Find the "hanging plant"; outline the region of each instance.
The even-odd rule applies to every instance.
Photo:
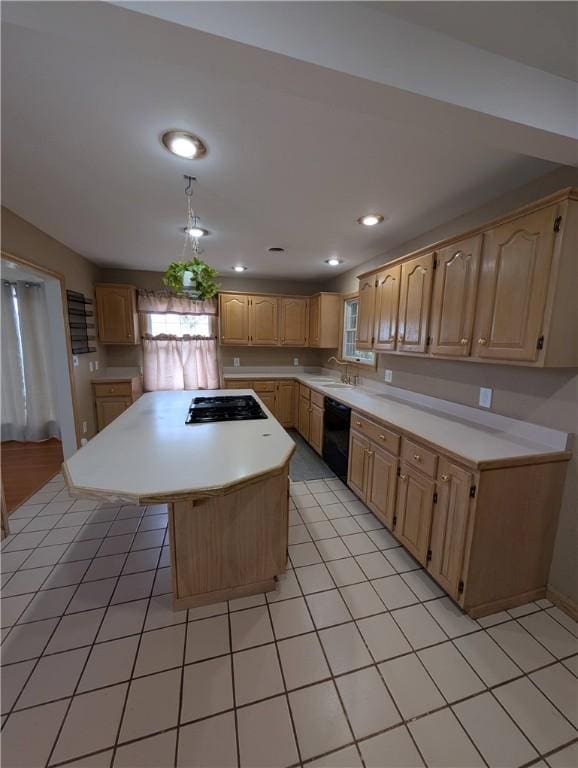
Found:
[[[207,299],[213,298],[218,293],[219,285],[215,279],[219,272],[195,256],[191,261],[176,261],[171,263],[164,274],[163,283],[178,294],[188,296],[192,298]]]

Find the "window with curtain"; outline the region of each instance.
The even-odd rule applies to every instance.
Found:
[[[356,346],[357,325],[359,301],[358,298],[351,298],[344,302],[343,332],[342,353],[342,360],[348,361],[363,365],[375,366],[375,353],[368,350],[358,350]]]
[[[49,333],[49,319],[45,288],[43,284],[23,281],[2,281],[1,321],[1,441],[40,441],[60,436],[60,429],[57,420],[55,390],[53,378],[52,357]]]
[[[214,389],[220,386],[217,355],[216,328],[217,300],[197,301],[163,292],[139,291],[138,306],[143,344],[144,387],[146,391],[196,389]]]

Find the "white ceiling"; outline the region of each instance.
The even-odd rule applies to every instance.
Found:
[[[316,279],[331,272],[322,260],[337,254],[345,270],[444,220],[450,219],[556,167],[550,162],[520,154],[483,134],[440,128],[419,118],[409,101],[406,115],[399,106],[407,103],[386,87],[210,34],[101,3],[12,3],[3,6],[2,171],[4,205],[100,265],[159,270],[181,254],[184,217],[184,172],[198,175],[195,200],[204,225],[212,232],[204,242],[204,258],[227,274],[234,263],[246,263],[252,276]],[[208,143],[209,153],[201,162],[184,161],[168,154],[158,141],[163,129],[188,127]],[[385,213],[386,223],[372,230],[355,225],[355,218],[371,210]],[[270,256],[266,248],[281,245],[287,249],[286,256]]]

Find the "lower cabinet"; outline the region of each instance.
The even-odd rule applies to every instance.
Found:
[[[392,529],[395,506],[395,495],[398,459],[358,432],[353,429],[350,433],[348,478],[348,485],[366,504],[388,528]]]
[[[284,427],[290,428],[295,425],[295,398],[296,386],[293,380],[274,381],[270,380],[228,379],[224,385],[226,389],[253,389],[273,415]]]
[[[97,423],[97,430],[101,431],[132,405],[142,393],[142,383],[139,375],[131,378],[103,381],[98,379],[93,381],[93,389]]]
[[[422,565],[426,565],[434,501],[434,482],[403,462],[400,468],[395,515],[393,519],[395,536]]]
[[[97,398],[96,403],[97,423],[98,431],[102,430],[118,417],[122,413],[129,408],[132,403],[132,398],[116,398]]]
[[[300,435],[308,442],[309,440],[309,432],[310,420],[309,416],[310,406],[310,400],[301,395],[299,396],[298,411],[298,418],[297,429]]]
[[[309,442],[312,448],[320,455],[323,453],[323,427],[324,409],[313,403],[311,403],[309,417]]]

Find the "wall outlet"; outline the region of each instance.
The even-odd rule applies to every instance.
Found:
[[[93,361],[89,361],[89,371],[92,372],[94,371],[94,365]]]
[[[83,421],[82,424],[82,433],[85,434],[86,434],[88,430],[87,425],[87,421]]]
[[[233,359],[233,363],[234,367],[240,367],[240,358],[238,357],[234,357]]]
[[[73,355],[72,359],[73,363],[73,367],[75,367],[75,368],[79,366],[79,358],[77,355]]]
[[[294,357],[293,360],[293,366],[299,366],[299,359],[298,357]]]
[[[81,446],[83,446],[87,445],[88,441],[87,438],[81,438]]]
[[[485,408],[490,408],[491,406],[493,390],[490,388],[480,387],[479,394],[479,406]]]
[[[98,371],[99,369],[99,362],[100,361],[96,360],[94,362],[94,367],[95,371]]]
[[[384,381],[390,383],[392,382],[393,372],[389,369],[385,369],[384,376]]]

